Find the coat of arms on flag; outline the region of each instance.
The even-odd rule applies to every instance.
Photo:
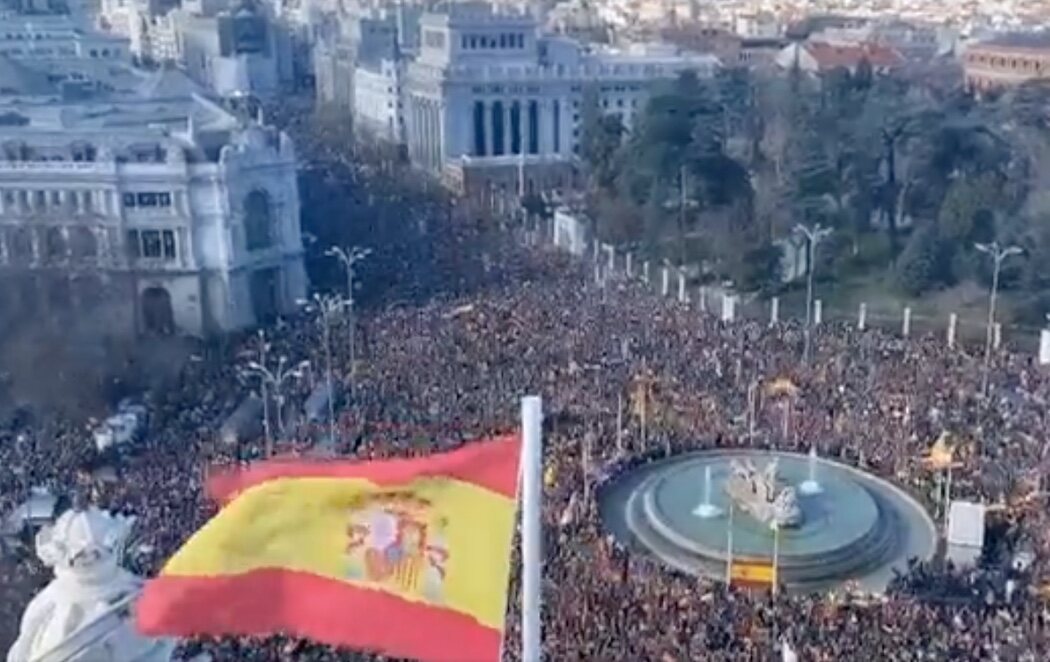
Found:
[[[449,553],[443,535],[448,522],[444,517],[434,517],[431,501],[405,493],[366,496],[350,507],[347,546],[347,578],[368,584],[374,587],[419,598],[431,604],[441,604]]]

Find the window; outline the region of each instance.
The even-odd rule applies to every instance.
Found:
[[[41,210],[45,207],[47,200],[46,192],[41,190],[34,192],[34,206],[37,210]]]
[[[428,30],[425,34],[425,44],[427,47],[440,49],[445,47],[444,33],[436,30]]]
[[[139,231],[135,230],[128,230],[126,236],[126,249],[129,258],[136,259],[141,256]]]
[[[60,191],[52,191],[50,197],[52,206],[57,208],[62,205],[62,197]]]
[[[165,259],[176,259],[176,245],[174,232],[170,230],[164,230],[162,234],[163,254]]]
[[[158,206],[163,207],[170,207],[172,201],[170,193],[166,192],[161,192],[157,194]]]
[[[136,195],[136,204],[140,207],[157,207],[157,194],[150,192],[142,192],[137,194]]]
[[[142,255],[146,258],[158,258],[162,256],[162,244],[160,231],[154,230],[146,230],[141,232],[142,242]]]
[[[124,193],[122,197],[124,207],[133,208],[136,206],[136,198],[134,194],[130,193]]]
[[[254,190],[246,196],[243,209],[246,246],[247,250],[252,251],[270,247],[273,243],[273,223],[270,198],[266,192],[259,190]]]

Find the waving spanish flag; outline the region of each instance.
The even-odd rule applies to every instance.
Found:
[[[518,436],[469,445],[454,451],[424,458],[369,462],[267,462],[238,473],[216,477],[209,487],[226,505],[171,558],[159,576],[148,582],[136,609],[139,628],[144,634],[173,636],[294,634],[330,644],[429,661],[488,662],[499,658],[506,600],[520,451]]]

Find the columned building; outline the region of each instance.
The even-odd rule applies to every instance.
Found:
[[[603,112],[619,116],[628,131],[654,85],[676,78],[683,71],[694,71],[701,77],[713,76],[720,63],[714,56],[683,54],[668,46],[642,47],[627,51],[589,50],[570,38],[541,36],[536,20],[527,14],[501,11],[484,4],[463,3],[451,5],[442,12],[425,14],[420,21],[420,47],[418,57],[407,66],[404,90],[404,119],[410,158],[420,167],[440,175],[459,187],[518,187],[527,190],[559,189],[572,185],[581,129],[581,107],[586,93],[593,93]]]
[[[1029,81],[1050,79],[1050,37],[1040,34],[1007,34],[966,47],[963,57],[966,88],[978,95],[1018,86]]]

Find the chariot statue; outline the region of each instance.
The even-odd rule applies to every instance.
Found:
[[[30,602],[23,615],[18,638],[8,653],[6,662],[169,662],[174,646],[173,641],[144,637],[137,632],[131,611],[142,586],[142,580],[118,565],[134,518],[110,515],[93,506],[68,510],[52,525],[44,527],[36,536],[36,552],[42,563],[54,569],[54,579]]]
[[[777,474],[777,463],[775,459],[759,471],[751,459],[743,461],[733,460],[730,465],[731,469],[730,476],[726,482],[726,492],[736,506],[742,509],[756,519],[772,527],[798,527],[802,522],[802,513],[794,487],[781,484]]]

